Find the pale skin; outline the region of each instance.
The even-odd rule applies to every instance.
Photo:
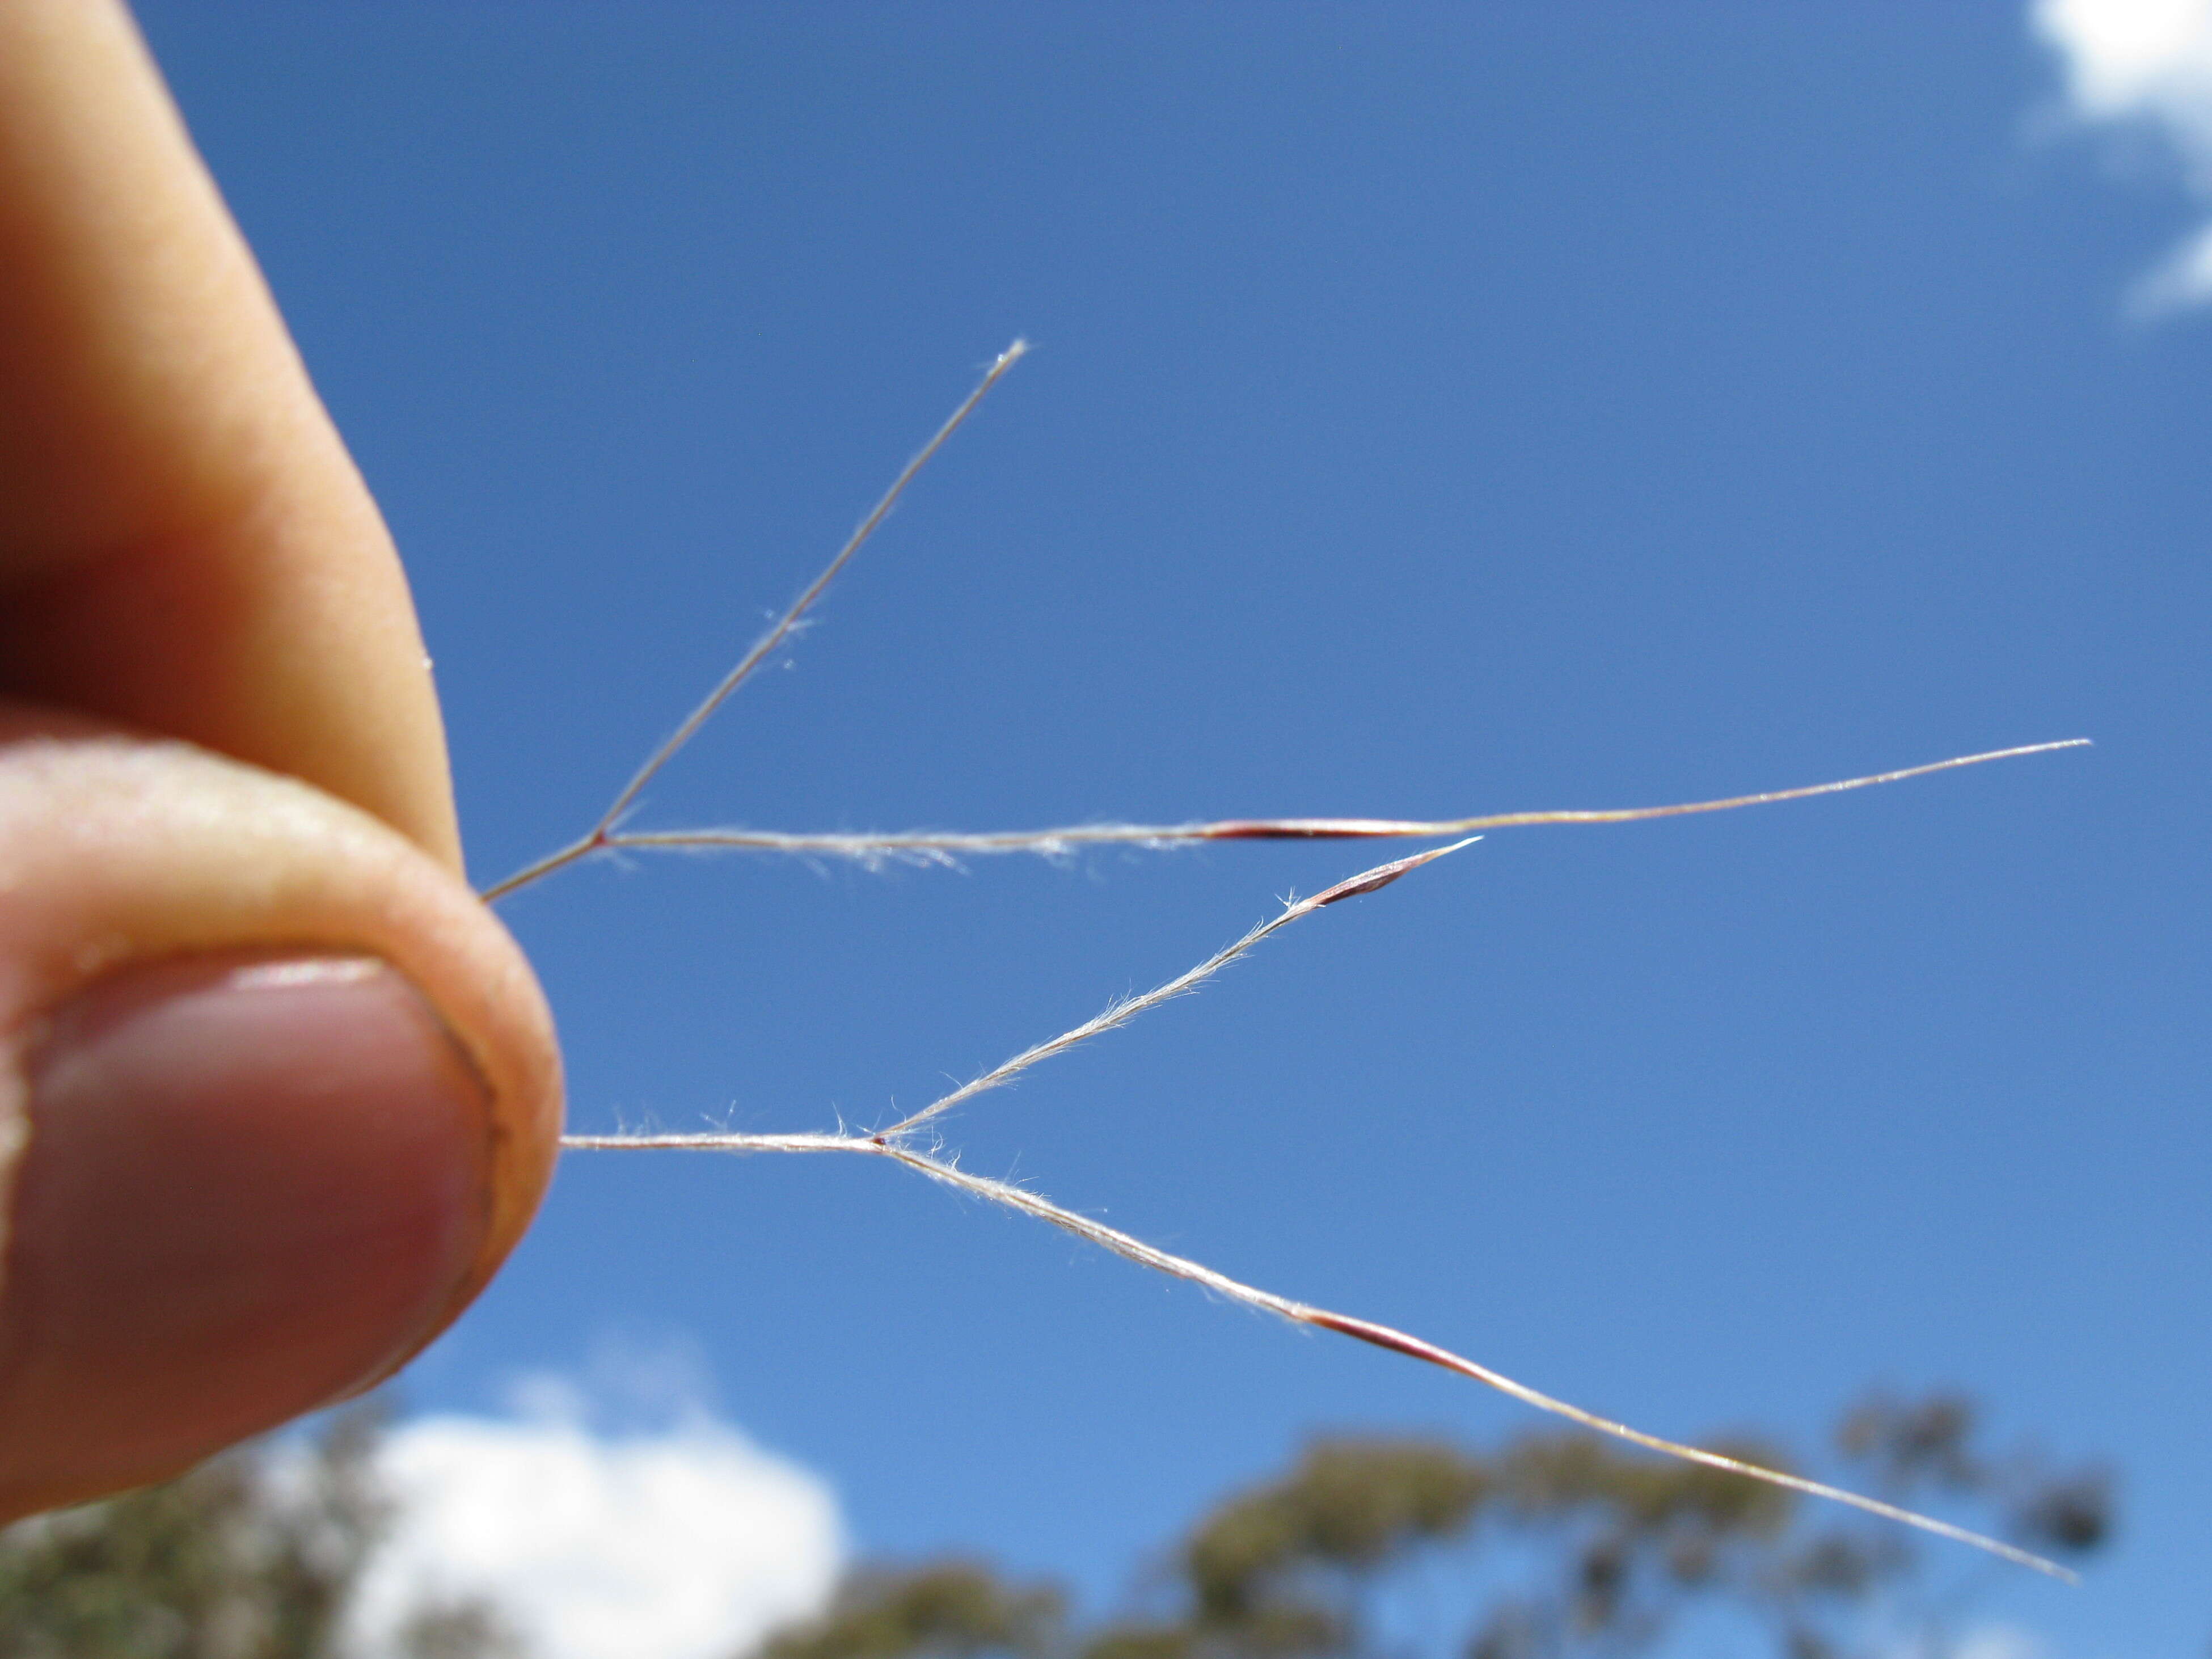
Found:
[[[550,1017],[526,961],[465,884],[439,708],[398,554],[127,15],[110,0],[3,0],[0,21],[0,1520],[170,1475],[229,1443],[378,1382],[442,1329],[484,1285],[526,1226],[550,1173],[560,1121],[559,1065]]]

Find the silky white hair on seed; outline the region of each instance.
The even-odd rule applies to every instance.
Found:
[[[1143,1267],[1197,1285],[1232,1301],[1428,1363],[1483,1383],[1531,1407],[1636,1446],[1850,1507],[1963,1544],[2070,1583],[2077,1577],[2061,1565],[2005,1542],[1872,1498],[1641,1431],[1537,1390],[1425,1340],[1376,1322],[1314,1306],[1240,1281],[1058,1205],[1019,1184],[965,1172],[943,1149],[935,1127],[946,1114],[1039,1064],[1193,990],[1278,931],[1331,905],[1376,891],[1465,847],[1492,829],[1626,823],[1801,800],[1989,763],[2087,745],[2086,738],[2039,743],[1954,757],[1861,777],[1697,802],[1625,809],[1516,811],[1441,821],[1339,817],[1243,819],[1167,825],[1097,824],[1030,831],[871,835],[795,833],[726,829],[635,831],[621,826],[645,788],[746,679],[803,627],[815,602],[883,522],[908,485],[1029,347],[1018,338],[994,361],[980,382],[906,466],[828,565],[646,761],[585,835],[483,890],[489,903],[592,856],[656,851],[742,851],[849,859],[872,867],[894,861],[951,866],[959,857],[1022,852],[1057,858],[1084,846],[1117,845],[1156,848],[1218,841],[1456,838],[1448,844],[1373,866],[1284,908],[1198,965],[1142,994],[1115,1000],[1095,1018],[1030,1047],[881,1130],[825,1133],[649,1133],[564,1136],[562,1146],[574,1151],[707,1151],[732,1153],[843,1153],[885,1158],[956,1189],[1030,1215]]]

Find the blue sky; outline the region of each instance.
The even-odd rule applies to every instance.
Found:
[[[2000,1577],[1982,1604],[2065,1655],[2197,1653],[2212,1629],[2206,991],[2211,312],[2130,308],[2142,279],[2191,232],[2190,174],[2154,136],[2081,130],[2019,6],[1317,8],[184,6],[146,5],[147,31],[409,559],[446,698],[473,873],[486,882],[574,835],[823,559],[995,352],[1018,334],[1038,346],[911,495],[798,642],[653,786],[639,823],[860,830],[1638,805],[1804,783],[2017,743],[2088,735],[2096,748],[1810,804],[1647,826],[1509,833],[1280,936],[1212,987],[987,1099],[947,1127],[965,1159],[1270,1288],[1408,1327],[1565,1396],[1669,1435],[1756,1424],[1808,1441],[1865,1384],[1971,1388],[2011,1436],[2122,1470],[2125,1531],[2084,1590]],[[976,1549],[1112,1597],[1145,1551],[1320,1426],[1402,1426],[1489,1437],[1529,1419],[1468,1383],[1262,1321],[861,1160],[572,1156],[510,1272],[407,1381],[424,1410],[490,1410],[520,1373],[586,1373],[605,1351],[682,1352],[746,1433],[831,1482],[860,1550]],[[1382,856],[1322,844],[887,872],[740,859],[586,866],[507,902],[563,1024],[575,1125],[814,1128],[878,1120],[1200,958],[1273,908]]]

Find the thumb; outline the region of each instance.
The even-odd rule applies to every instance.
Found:
[[[523,1231],[550,1175],[561,1100],[550,1019],[526,963],[500,926],[448,869],[378,819],[306,785],[194,748],[23,705],[0,705],[0,1520],[167,1476],[235,1439],[378,1381],[435,1335],[487,1279]]]

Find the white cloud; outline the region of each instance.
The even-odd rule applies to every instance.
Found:
[[[1890,1659],[2051,1659],[2052,1648],[2035,1632],[2014,1623],[1986,1622],[1970,1627],[1961,1634],[1946,1638],[1922,1627],[1899,1633],[1878,1644],[1875,1650]]]
[[[2030,27],[2061,58],[2069,112],[2082,123],[2151,133],[2179,159],[2185,188],[2198,201],[2212,208],[2212,0],[2031,0]],[[2207,223],[2140,281],[2130,296],[2130,308],[2145,316],[2212,302],[2212,223]]]
[[[1986,1624],[1970,1630],[1952,1650],[1957,1659],[2045,1659],[2049,1650],[2038,1636],[2019,1626],[2007,1624]]]
[[[1921,1626],[1899,1631],[1877,1643],[1872,1650],[1887,1659],[2052,1659],[2052,1648],[2034,1632],[2013,1623],[1985,1622],[1968,1627],[1963,1633],[1946,1637]]]
[[[395,1626],[410,1607],[482,1596],[543,1659],[733,1659],[773,1627],[823,1607],[842,1564],[845,1545],[835,1497],[817,1475],[768,1453],[695,1407],[658,1431],[599,1437],[585,1426],[576,1386],[541,1376],[516,1391],[539,1415],[536,1421],[438,1415],[406,1421],[390,1435],[380,1452],[380,1472],[400,1506],[393,1534],[371,1562],[350,1616],[362,1652],[389,1652]]]

